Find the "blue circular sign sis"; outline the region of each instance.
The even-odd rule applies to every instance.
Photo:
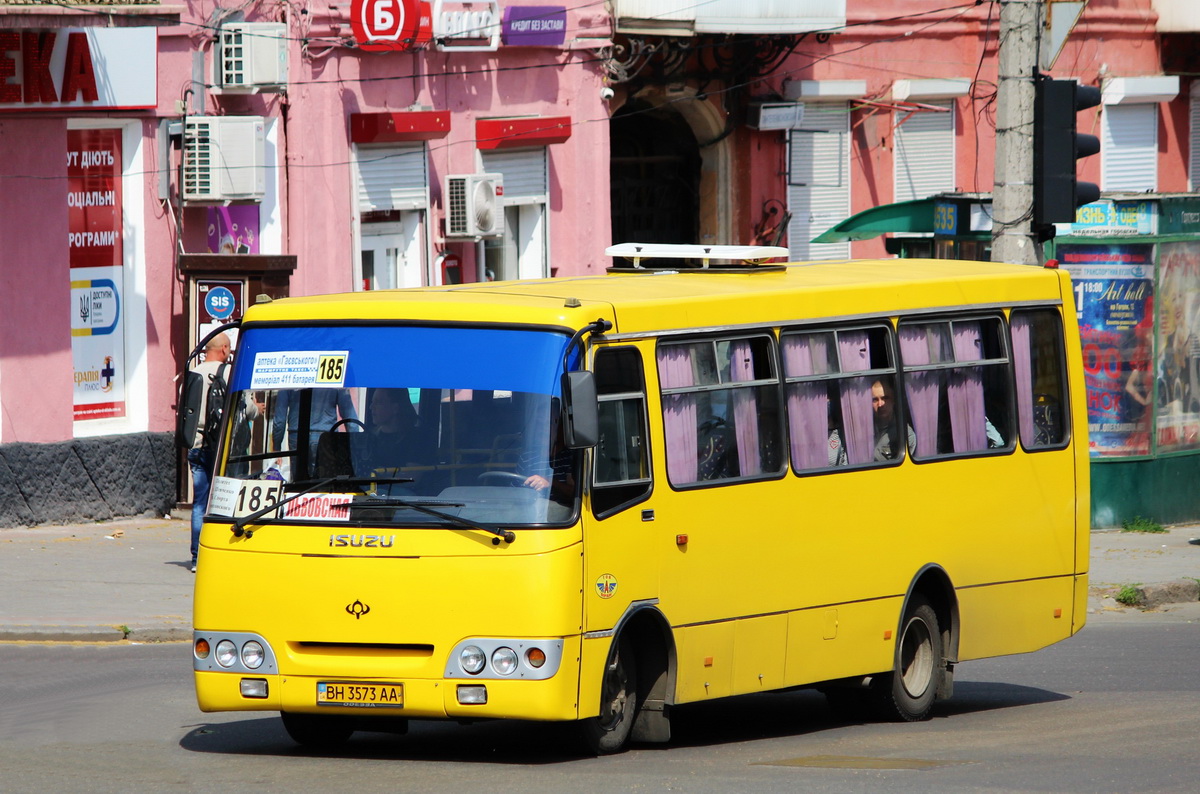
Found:
[[[234,293],[226,287],[218,286],[209,290],[205,298],[205,308],[211,317],[218,320],[223,320],[228,318],[235,312],[236,304]]]

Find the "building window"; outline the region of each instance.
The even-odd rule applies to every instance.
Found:
[[[1157,140],[1158,110],[1156,104],[1129,104],[1125,105],[1107,105],[1103,112],[1102,163],[1101,189],[1107,191],[1149,191],[1158,190],[1157,170],[1158,144]]]
[[[1200,79],[1192,85],[1190,100],[1189,175],[1189,190],[1196,191],[1200,186]]]
[[[360,269],[354,288],[363,290],[420,286],[440,283],[440,274],[430,272],[428,265],[428,236],[427,225],[429,198],[426,146],[424,142],[383,145],[359,145],[356,150],[357,204],[360,223]]]
[[[813,244],[811,240],[850,216],[849,153],[849,111],[845,104],[816,105],[808,104],[805,109],[802,130],[791,130],[789,136],[788,203],[791,216],[788,232],[790,256],[795,261],[849,258],[850,253],[849,243]]]
[[[548,159],[546,146],[524,149],[503,149],[481,152],[483,172],[502,174],[504,190],[500,202],[503,213],[504,231],[502,236],[484,239],[483,281],[546,277],[552,275],[549,268],[547,219],[549,198]]]
[[[955,165],[955,123],[953,103],[948,101],[924,103],[931,106],[945,108],[945,112],[932,111],[900,112],[895,113],[895,201],[899,202],[926,198],[936,194],[951,192],[956,190]]]

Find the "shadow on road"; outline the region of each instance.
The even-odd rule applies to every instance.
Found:
[[[346,744],[324,752],[301,748],[289,738],[275,715],[197,725],[180,740],[181,748],[194,752],[250,756],[267,755],[365,759],[542,765],[586,760],[575,736],[574,725],[503,720],[465,723],[413,720],[407,736],[357,731]],[[813,689],[800,691],[744,696],[676,707],[672,712],[672,740],[666,745],[637,745],[641,750],[712,746],[841,730],[864,724],[862,716],[832,710],[823,695]],[[952,719],[956,716],[1068,700],[1068,695],[1032,687],[1001,683],[956,681],[954,698],[936,705],[933,720]]]

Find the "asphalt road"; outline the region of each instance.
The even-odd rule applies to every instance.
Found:
[[[473,724],[414,722],[408,737],[358,733],[344,749],[324,756],[309,754],[292,745],[274,715],[201,714],[194,703],[187,644],[0,645],[0,790],[7,792],[85,791],[310,791],[599,792],[858,791],[1193,792],[1200,775],[1196,738],[1200,733],[1200,622],[1171,621],[1099,623],[1066,642],[1033,654],[960,665],[954,699],[941,705],[932,721],[916,724],[859,723],[832,714],[821,696],[811,691],[745,697],[675,709],[673,742],[664,747],[637,747],[621,755],[596,759],[577,755],[563,726],[505,722]]]

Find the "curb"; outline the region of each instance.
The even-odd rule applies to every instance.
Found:
[[[0,642],[110,643],[127,641],[149,643],[164,642],[191,642],[193,630],[188,626],[144,625],[127,626],[117,625],[50,625],[9,624],[0,626]]]

